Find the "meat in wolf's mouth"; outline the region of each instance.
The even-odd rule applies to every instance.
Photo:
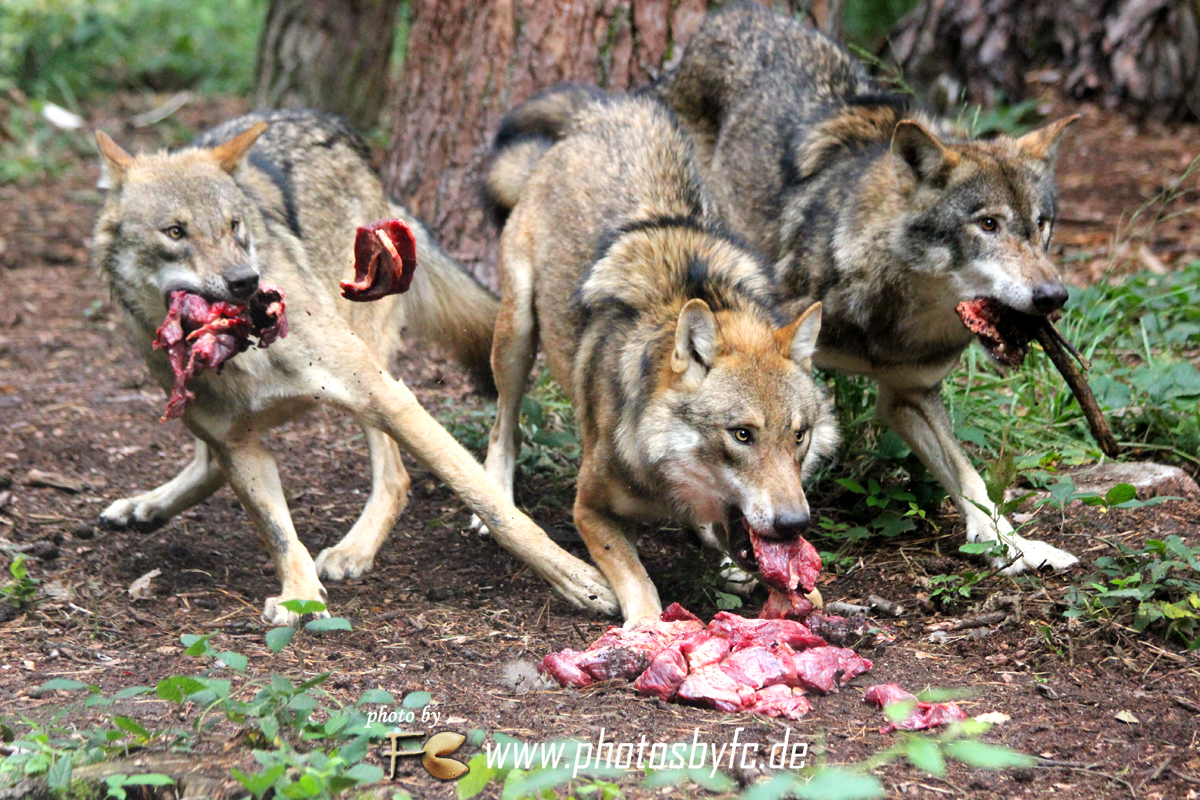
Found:
[[[243,305],[219,301],[211,303],[202,296],[184,291],[173,291],[170,296],[168,312],[153,341],[153,347],[166,351],[174,376],[174,383],[162,421],[181,417],[195,397],[185,384],[206,369],[220,369],[224,362],[249,348],[251,335],[257,338],[259,347],[264,348],[287,335],[288,330],[282,289],[268,284],[260,284],[258,291]]]
[[[1025,314],[1005,305],[994,298],[982,297],[959,303],[956,307],[956,311],[965,326],[978,336],[981,344],[992,359],[1005,366],[1017,367],[1022,364],[1029,349],[1029,342],[1036,337],[1037,332],[1046,317]]]
[[[821,559],[814,547],[802,537],[786,540],[767,537],[755,532],[738,511],[734,509],[729,512],[728,529],[730,555],[738,566],[748,571],[758,573],[767,585],[770,595],[761,613],[763,618],[777,618],[788,617],[802,619],[815,608],[805,595],[813,591],[821,570]]]

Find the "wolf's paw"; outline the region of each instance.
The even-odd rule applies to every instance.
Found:
[[[289,610],[281,605],[284,601],[303,598],[278,596],[267,598],[264,605],[263,618],[265,624],[277,627],[282,626],[296,628],[301,621],[301,615]],[[327,610],[313,614],[304,615],[305,620],[331,617]],[[326,593],[323,588],[319,593],[322,604],[328,602]]]
[[[719,576],[722,580],[725,591],[734,594],[748,598],[759,584],[758,578],[746,572],[736,565],[727,555],[721,561],[719,567]]]
[[[315,560],[315,569],[321,578],[333,581],[358,578],[370,570],[373,564],[374,554],[368,554],[349,549],[345,549],[335,546],[323,550]]]
[[[575,606],[599,612],[609,616],[621,616],[620,603],[604,577],[596,568],[582,562],[545,576],[559,593]]]
[[[1043,542],[1025,539],[1014,534],[1011,538],[1010,552],[1019,551],[1020,556],[1001,571],[1008,575],[1017,575],[1029,570],[1036,570],[1046,567],[1059,571],[1065,570],[1078,563],[1078,558],[1070,553]],[[993,558],[992,563],[993,567],[1001,567],[1009,562],[1010,558]]]
[[[140,531],[151,531],[163,525],[169,519],[157,505],[143,501],[138,497],[121,499],[114,502],[100,514],[98,524],[103,528],[111,530],[133,529]]]

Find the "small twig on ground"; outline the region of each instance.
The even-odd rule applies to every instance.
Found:
[[[894,617],[898,617],[904,615],[904,608],[899,604],[876,595],[869,595],[868,602],[871,607],[881,612]]]
[[[870,609],[866,606],[838,601],[834,601],[826,604],[825,611],[831,614],[844,616],[863,615],[869,613]]]
[[[1102,772],[1097,769],[1101,764],[1085,764],[1081,762],[1068,762],[1042,758],[1037,758],[1037,767],[1060,768],[1105,778],[1111,781],[1119,783],[1125,786],[1135,800],[1137,796],[1133,785],[1124,779],[1110,773]]]

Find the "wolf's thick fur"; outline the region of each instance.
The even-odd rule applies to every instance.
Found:
[[[878,415],[904,439],[953,496],[966,521],[969,541],[1004,539],[1009,554],[995,559],[1012,573],[1045,565],[1063,569],[1077,560],[1068,553],[1015,535],[1007,521],[977,508],[993,509],[980,477],[960,449],[939,394],[940,383],[973,338],[954,311],[957,303],[986,295],[1029,315],[1058,310],[1067,298],[1059,273],[1046,255],[1056,207],[1054,161],[1059,137],[1071,119],[1060,120],[1023,137],[970,141],[949,136],[932,120],[914,115],[903,98],[884,93],[847,52],[814,29],[747,3],[711,15],[688,45],[679,65],[653,89],[679,116],[696,139],[699,162],[728,224],[772,259],[786,308],[802,308],[819,299],[824,308],[817,366],[871,376],[879,382]]]
[[[689,141],[666,108],[652,99],[602,98],[573,86],[551,91],[514,110],[502,128],[486,181],[497,219],[508,215],[501,239],[501,306],[494,338],[492,363],[499,394],[497,420],[491,432],[486,470],[511,498],[521,398],[540,341],[553,373],[573,402],[583,444],[574,513],[577,528],[619,599],[627,625],[659,615],[660,597],[638,558],[633,538],[638,521],[671,516],[720,536],[735,559],[749,546],[744,528],[792,539],[810,522],[800,479],[838,440],[830,402],[812,378],[810,356],[820,325],[820,306],[784,320],[775,317],[768,267],[757,254],[725,234],[694,166]]]
[[[485,380],[497,302],[438,247],[423,226],[399,205],[389,202],[368,162],[363,140],[339,119],[308,112],[269,112],[241,117],[199,137],[194,146],[175,153],[129,156],[101,132],[97,136],[103,157],[102,187],[109,191],[95,229],[93,261],[106,280],[155,379],[167,389],[173,378],[166,356],[150,346],[172,290],[186,290],[214,300],[235,300],[230,275],[277,284],[284,292],[291,334],[264,350],[252,349],[189,383],[197,398],[182,419],[196,438],[194,460],[173,480],[147,493],[114,502],[101,517],[110,526],[154,526],[204,499],[228,481],[251,517],[275,560],[283,593],[266,601],[264,617],[275,624],[295,623],[295,616],[279,605],[280,600],[324,598],[317,572],[334,581],[364,572],[405,505],[409,483],[397,442],[433,471],[486,520],[501,545],[533,565],[573,602],[615,614],[615,599],[598,571],[557,547],[495,488],[482,469],[386,370],[404,326],[456,353]],[[313,561],[295,534],[275,464],[259,440],[262,432],[320,404],[327,403],[350,412],[363,428],[371,455],[372,490],[362,515],[343,540]],[[416,234],[419,265],[409,293],[356,305],[339,297],[339,278],[349,278],[355,227],[386,217],[403,218]]]

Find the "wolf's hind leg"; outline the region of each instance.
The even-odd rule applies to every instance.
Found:
[[[290,516],[275,460],[262,445],[256,431],[242,431],[234,441],[220,442],[217,455],[233,489],[259,532],[271,555],[282,585],[281,595],[266,599],[263,617],[268,624],[295,627],[300,617],[280,604],[288,600],[312,600],[326,602],[327,595],[318,578],[312,558],[297,536]]]
[[[120,499],[109,505],[100,515],[99,521],[103,527],[114,529],[134,528],[140,530],[150,530],[158,527],[177,514],[205,500],[225,483],[225,477],[214,455],[205,442],[197,437],[192,461],[173,479],[152,490],[133,497]]]
[[[501,305],[493,338],[492,362],[494,378],[498,391],[496,420],[490,432],[485,470],[511,503],[516,459],[519,450],[521,436],[519,424],[521,403],[527,388],[529,374],[536,357],[538,336],[533,306],[533,293],[529,269],[519,265],[513,266],[511,259],[506,268]],[[473,516],[470,526],[477,530],[486,530],[478,516]]]
[[[1015,533],[1008,521],[996,513],[994,504],[989,500],[984,482],[957,443],[950,420],[937,388],[902,390],[880,383],[876,414],[907,443],[953,498],[967,526],[967,540],[973,542],[1001,540],[1006,554],[992,558],[993,567],[1005,566],[1004,573],[1015,574],[1045,566],[1061,571],[1077,563],[1077,557],[1046,543],[1027,539]]]
[[[363,429],[370,453],[372,476],[372,488],[362,514],[352,528],[338,544],[322,551],[315,561],[317,572],[323,578],[336,581],[359,577],[370,569],[377,552],[406,506],[410,479],[403,465],[399,447],[392,438],[375,428],[363,424]]]

